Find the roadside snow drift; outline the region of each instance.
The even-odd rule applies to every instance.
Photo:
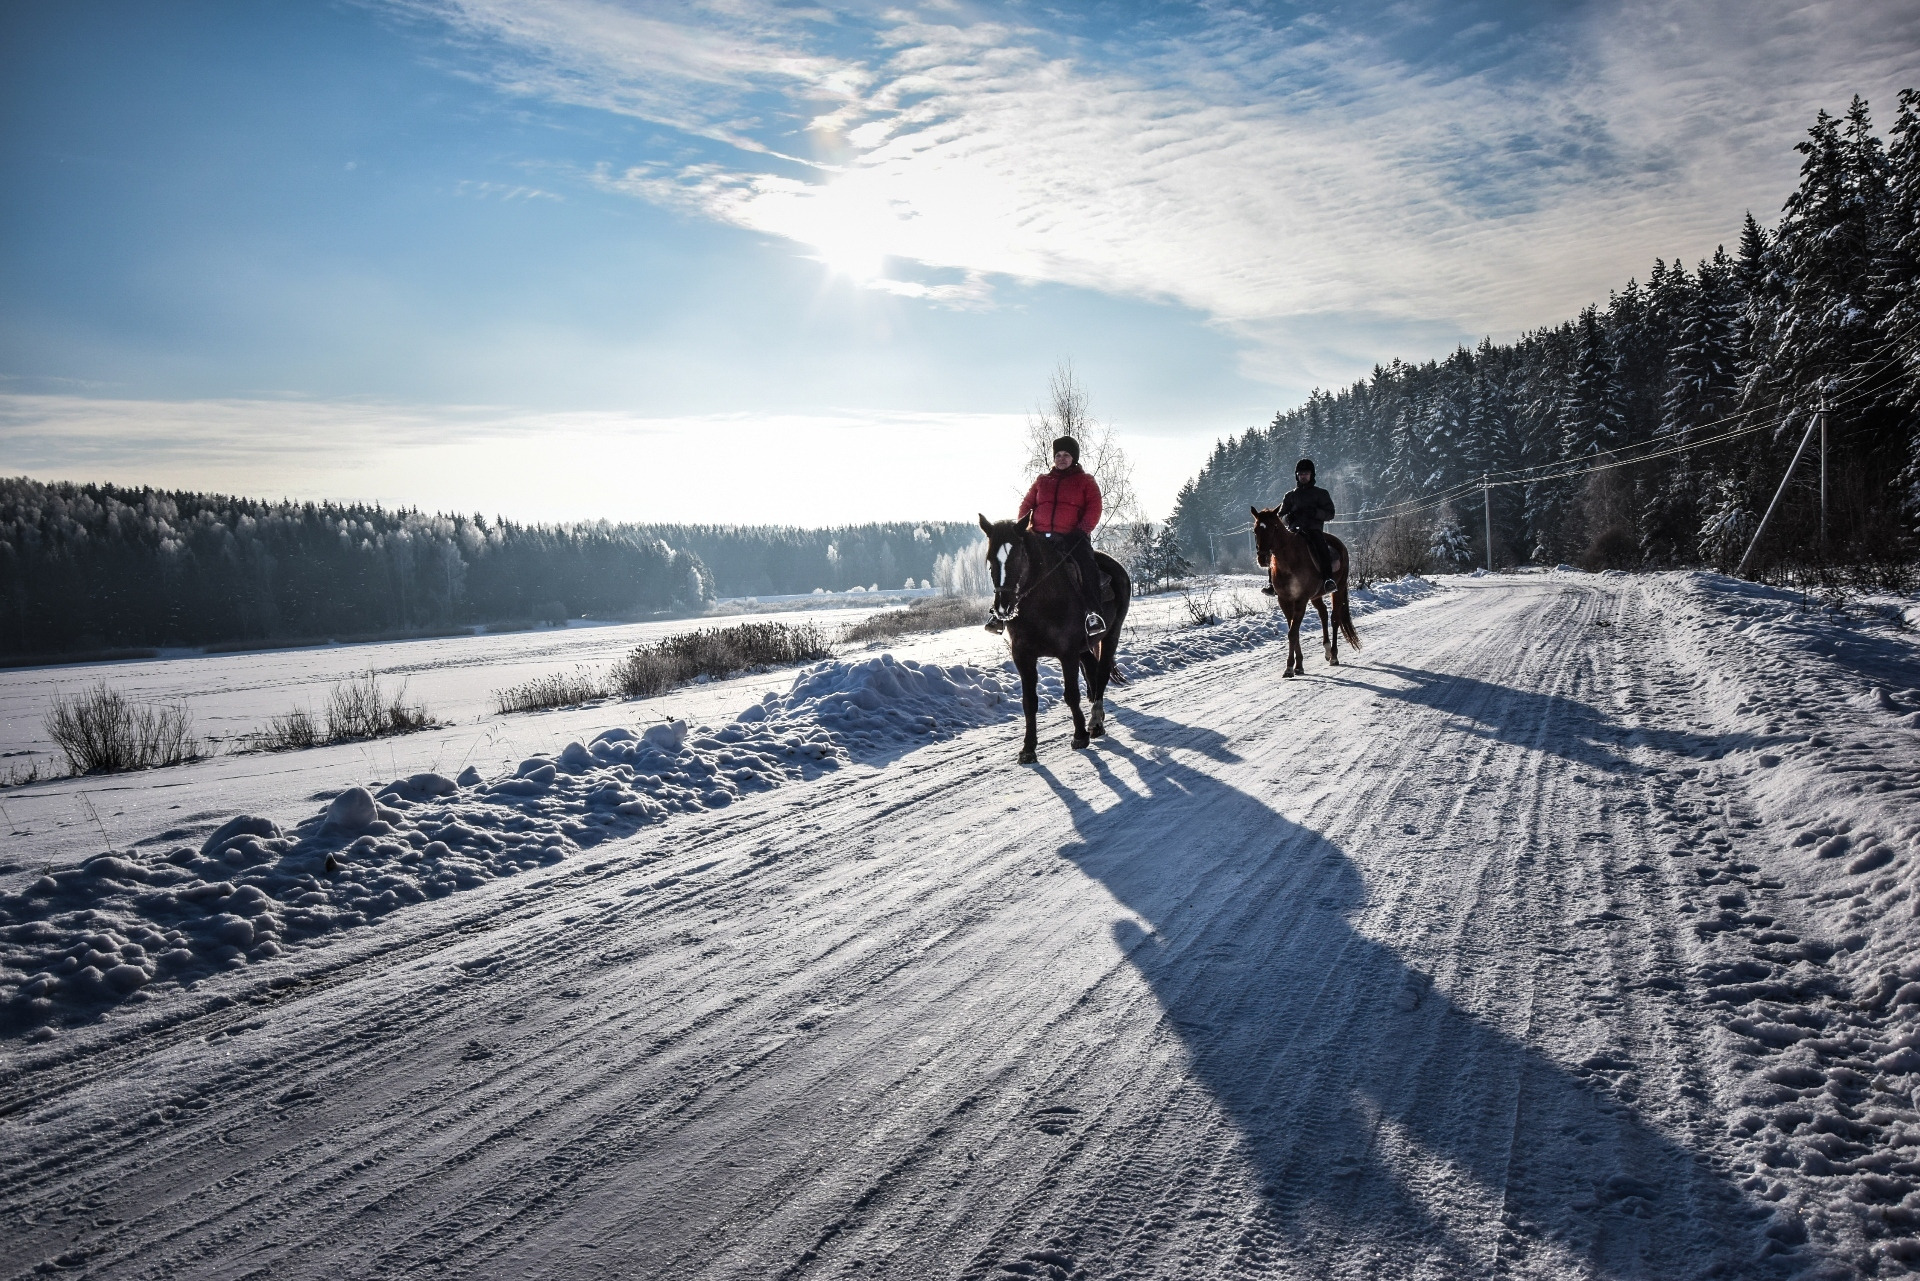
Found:
[[[860,662],[828,662],[802,671],[786,693],[769,693],[718,730],[675,721],[640,730],[615,727],[488,782],[471,769],[457,780],[425,773],[394,780],[375,794],[357,786],[338,793],[323,811],[285,833],[268,820],[242,814],[218,829],[198,848],[180,847],[157,857],[118,851],[39,878],[26,892],[0,901],[0,1032],[47,1035],[46,1021],[61,1010],[86,1011],[124,1000],[144,1000],[155,986],[188,984],[211,971],[276,957],[293,944],[372,920],[412,904],[550,863],[676,814],[723,808],[747,794],[838,768],[852,760],[877,760],[1019,714],[1019,682],[1010,662],[995,669],[901,661],[885,654]],[[1177,633],[1123,652],[1123,665],[1136,676],[1160,673],[1285,637],[1284,621],[1270,614]],[[1427,581],[1411,578],[1354,596],[1355,613],[1406,603],[1436,590]],[[1057,669],[1043,673],[1042,694],[1056,699],[1062,690]]]

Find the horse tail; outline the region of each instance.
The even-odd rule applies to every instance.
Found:
[[[1351,646],[1356,650],[1361,649],[1361,641],[1354,627],[1349,607],[1349,592],[1343,582],[1334,599],[1333,619],[1340,632]]]

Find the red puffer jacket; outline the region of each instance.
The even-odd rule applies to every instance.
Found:
[[[1024,517],[1031,513],[1034,517],[1033,528],[1043,533],[1093,532],[1103,511],[1101,493],[1093,477],[1075,464],[1064,471],[1056,469],[1039,476],[1028,491],[1019,508],[1017,516]]]

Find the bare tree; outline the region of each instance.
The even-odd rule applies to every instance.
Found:
[[[1094,476],[1102,491],[1103,516],[1094,541],[1106,551],[1109,543],[1124,540],[1130,527],[1143,520],[1132,482],[1132,464],[1117,439],[1113,426],[1091,416],[1089,393],[1076,376],[1070,360],[1063,360],[1052,373],[1046,398],[1027,422],[1027,453],[1022,493],[1033,477],[1053,466],[1052,440],[1065,434],[1079,441],[1081,467]]]

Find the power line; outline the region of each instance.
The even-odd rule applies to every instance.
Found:
[[[1646,453],[1627,457],[1608,456],[1608,461],[1581,467],[1573,466],[1581,460],[1569,459],[1490,474],[1512,478],[1497,480],[1478,478],[1379,510],[1376,515],[1360,515],[1328,525],[1359,525],[1425,513],[1476,489],[1568,480],[1592,473],[1645,462],[1710,446],[1781,425],[1770,420],[1739,427],[1708,437],[1694,438]],[[1828,403],[1827,410],[1856,402],[1885,388],[1897,379],[1902,371],[1894,366],[1878,386],[1860,386],[1844,398]],[[1869,358],[1890,354],[1894,345],[1920,328],[1919,320],[1886,340]],[[1695,431],[1761,412],[1757,406],[1709,422]],[[1662,443],[1656,439],[1625,448],[1638,449]]]
[[[1694,433],[1761,413],[1761,408],[1751,406],[1688,430],[1688,440],[1623,458],[1611,453],[1602,456],[1607,460],[1577,467],[1581,459],[1567,459],[1484,475],[1429,494],[1378,509],[1362,509],[1363,513],[1346,519],[1327,522],[1328,526],[1350,527],[1423,514],[1477,490],[1570,480],[1594,473],[1647,462],[1715,445],[1782,425],[1774,419],[1748,424],[1702,438]],[[1825,411],[1857,402],[1897,382],[1903,371],[1897,364],[1887,370],[1877,386],[1861,385],[1840,399],[1826,403]],[[1883,341],[1866,359],[1890,356],[1898,343],[1920,330],[1920,319]],[[1253,528],[1251,524],[1216,534],[1219,538],[1247,532]],[[1622,448],[1636,450],[1664,443],[1658,438]]]

